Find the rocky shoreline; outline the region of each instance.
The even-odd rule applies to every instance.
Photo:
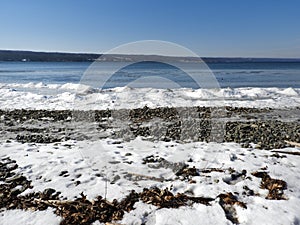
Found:
[[[202,141],[232,142],[241,143],[243,147],[251,147],[250,143],[256,144],[256,148],[263,149],[278,149],[291,146],[290,142],[300,143],[300,108],[286,109],[274,109],[266,108],[262,109],[248,108],[237,108],[229,107],[219,108],[199,107],[177,108],[151,108],[146,107],[137,109],[86,111],[78,111],[64,110],[60,111],[36,110],[9,110],[11,111],[0,110],[0,123],[1,129],[0,134],[2,140],[16,140],[20,142],[49,143],[58,142],[68,140],[96,140],[106,138],[113,138],[122,139],[125,141],[131,140],[138,136],[151,140],[187,142]]]

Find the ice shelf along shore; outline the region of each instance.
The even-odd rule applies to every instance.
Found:
[[[292,108],[299,107],[300,103],[300,88],[257,88],[253,87],[237,88],[207,89],[191,89],[187,88],[171,89],[139,88],[122,87],[100,90],[84,85],[68,83],[64,84],[53,84],[33,83],[21,84],[13,83],[11,84],[0,84],[0,109],[43,109],[54,110],[71,109],[94,110],[104,109],[139,108],[146,105],[151,108],[158,107],[176,107],[207,106],[211,107],[218,106],[247,107],[263,108],[267,107],[276,108]]]

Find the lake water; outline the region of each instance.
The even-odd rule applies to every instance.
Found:
[[[211,63],[207,64],[213,73],[222,88],[231,87],[231,88],[246,87],[259,87],[300,88],[300,63],[274,63]],[[85,62],[0,62],[0,83],[37,83],[52,84],[79,83],[84,73],[92,63]],[[149,77],[153,76],[160,77],[177,82],[181,87],[198,88],[194,81],[179,69],[166,64],[150,62],[134,64],[120,70],[112,76],[105,86],[107,88],[124,86],[133,81],[143,77]],[[112,70],[118,62],[105,62],[100,64],[105,72]],[[191,63],[191,72],[194,66]]]

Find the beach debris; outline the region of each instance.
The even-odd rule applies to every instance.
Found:
[[[210,202],[214,200],[213,198],[197,197],[193,197],[180,193],[173,195],[167,188],[165,189],[160,189],[156,187],[155,188],[149,189],[145,188],[139,195],[141,200],[145,203],[154,205],[160,208],[177,208],[181,206],[192,205],[190,204],[196,203],[200,203],[206,205],[210,205]]]
[[[300,147],[300,143],[290,141],[286,140],[285,141],[286,143],[296,147]]]
[[[121,220],[126,212],[133,210],[136,202],[141,201],[147,204],[153,205],[159,208],[178,208],[184,206],[192,206],[195,202],[209,206],[217,198],[201,197],[197,197],[193,196],[187,192],[183,193],[173,193],[168,189],[163,189],[156,187],[143,189],[140,193],[133,190],[122,200],[115,200],[109,201],[101,196],[96,197],[94,200],[89,200],[85,194],[81,193],[79,197],[74,200],[68,200],[62,199],[61,193],[52,188],[48,188],[40,192],[33,192],[23,195],[19,194],[32,187],[31,182],[24,176],[16,171],[18,168],[16,161],[4,156],[0,162],[0,208],[5,209],[42,210],[49,208],[53,208],[55,213],[63,218],[61,225],[72,224],[90,224],[96,221],[109,224],[113,224],[117,221]],[[269,192],[265,199],[274,199],[278,200],[287,198],[283,194],[283,190],[287,188],[286,181],[271,178],[266,170],[265,166],[262,171],[258,171],[251,173],[254,176],[262,179],[260,187],[269,190]],[[220,205],[224,211],[227,219],[236,224],[239,222],[235,207],[247,208],[246,204],[238,199],[238,193],[233,193],[229,192],[220,194],[217,197]],[[178,172],[178,176],[189,177],[197,176],[201,173],[220,172],[229,171],[230,175],[230,179],[229,183],[234,180],[239,180],[247,175],[247,170],[237,171],[232,168],[225,169],[211,168],[200,170],[186,165]],[[169,162],[162,158],[150,156],[144,161],[148,164],[157,164]],[[243,186],[243,196],[251,196],[256,195],[253,190],[247,186]],[[64,170],[59,172],[62,177],[69,172]],[[150,176],[143,179],[155,179]],[[189,183],[196,183],[192,179]],[[132,174],[132,175],[141,176],[138,174]]]
[[[266,199],[275,200],[287,200],[287,199],[284,195],[284,190],[287,189],[287,184],[285,181],[277,179],[274,179],[269,176],[267,172],[263,171],[258,171],[250,173],[254,176],[262,179],[260,186],[260,188],[265,189],[267,189],[269,192],[267,196],[266,195]]]
[[[204,173],[219,172],[225,172],[225,170],[224,169],[216,168],[204,168],[206,169],[202,169],[201,168],[200,173]]]
[[[186,164],[185,166],[180,169],[180,170],[175,173],[176,176],[180,176],[184,178],[185,179],[192,179],[190,178],[194,176],[198,176],[200,175],[198,171],[195,166],[191,167],[188,167]]]
[[[73,201],[69,201],[55,202],[52,207],[56,208],[56,213],[64,219],[61,223],[61,225],[68,224],[82,224],[87,225],[92,223],[96,221],[103,222],[107,222],[116,221],[122,219],[125,211],[128,212],[133,209],[133,205],[138,201],[138,195],[136,192],[132,191],[126,198],[119,202],[116,199],[111,202],[104,199],[100,196],[97,197],[96,200],[92,201],[87,200],[86,196],[82,192],[80,197]]]
[[[299,155],[300,157],[300,152],[290,151],[284,151],[274,150],[271,152],[275,152],[276,153],[271,156],[274,156],[275,154],[280,155],[278,153],[286,154],[295,155]],[[281,156],[281,158],[285,158],[287,156]]]
[[[226,218],[232,222],[234,224],[239,224],[239,222],[236,211],[235,206],[237,206],[241,207],[245,209],[247,208],[246,204],[238,200],[237,197],[230,192],[228,193],[220,194],[217,196],[219,199],[219,203],[224,211],[225,213]]]
[[[188,196],[180,193],[174,195],[167,189],[161,189],[157,188],[149,189],[144,189],[142,192],[138,193],[133,190],[122,200],[118,201],[115,199],[111,202],[105,199],[101,196],[96,197],[95,200],[88,200],[85,194],[81,193],[79,197],[74,200],[62,200],[60,196],[61,193],[51,188],[48,188],[41,192],[33,192],[23,195],[18,195],[30,187],[31,182],[27,178],[20,174],[14,172],[18,167],[15,161],[8,158],[2,158],[0,164],[0,181],[3,181],[0,184],[0,208],[5,209],[44,210],[50,207],[55,209],[55,213],[63,218],[61,225],[78,224],[88,225],[96,221],[104,222],[102,223],[117,221],[123,218],[124,212],[129,212],[134,209],[134,204],[141,200],[146,203],[154,205],[160,208],[177,208],[181,206],[191,205],[194,203],[199,203],[209,205],[213,198],[195,197]],[[62,171],[63,175],[67,174],[67,171]]]

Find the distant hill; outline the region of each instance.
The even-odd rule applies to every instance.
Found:
[[[52,62],[89,62],[97,60],[102,54],[76,53],[70,53],[48,52],[19,51],[11,50],[0,50],[0,61],[29,61]],[[150,56],[132,55],[106,55],[101,58],[101,61],[115,62],[116,61],[127,62],[136,61],[143,56],[143,59],[151,61],[158,61],[162,60],[166,61],[185,62],[196,62],[200,60],[198,58],[190,57],[179,57],[148,55]],[[242,58],[212,57],[204,57],[201,59],[208,63],[225,63],[248,62],[300,62],[300,58],[298,59],[284,58]]]
[[[6,50],[0,50],[0,61],[31,61],[38,61],[53,62],[57,61],[60,62],[75,61],[73,62],[89,61],[93,61],[99,57],[101,55],[95,54],[67,53],[45,52],[20,51]]]

